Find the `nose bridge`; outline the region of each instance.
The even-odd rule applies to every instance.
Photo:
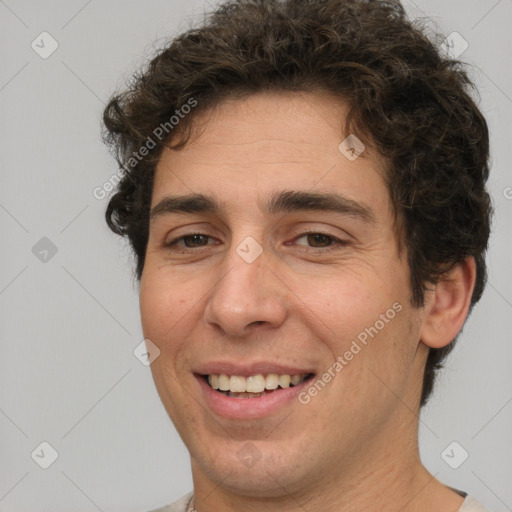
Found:
[[[286,310],[283,286],[268,267],[268,255],[254,238],[248,237],[231,249],[226,257],[226,269],[223,276],[213,289],[206,306],[205,313],[205,321],[210,324],[215,324],[228,334],[235,336],[242,336],[249,325],[256,323],[264,323],[277,327],[284,321]]]

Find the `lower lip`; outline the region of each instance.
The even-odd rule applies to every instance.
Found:
[[[298,403],[297,397],[301,390],[309,384],[309,379],[293,387],[283,389],[279,388],[271,393],[261,397],[253,398],[239,398],[229,397],[215,390],[208,385],[203,377],[196,376],[206,402],[210,410],[217,415],[230,419],[257,419],[269,416],[295,401]]]

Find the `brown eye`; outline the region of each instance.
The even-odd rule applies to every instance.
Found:
[[[193,234],[184,235],[169,241],[170,242],[165,243],[165,248],[172,250],[184,250],[198,248],[207,246],[212,244],[208,242],[213,239],[209,235],[198,233],[191,233]]]
[[[306,232],[295,238],[294,243],[297,245],[303,250],[307,252],[316,252],[320,254],[330,251],[342,249],[350,243],[335,236],[326,233],[318,232]]]
[[[333,237],[320,233],[315,233],[311,234],[308,234],[307,237],[308,241],[312,247],[327,247],[331,245],[333,240]]]

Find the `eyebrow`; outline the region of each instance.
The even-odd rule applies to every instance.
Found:
[[[330,193],[295,191],[282,191],[271,194],[263,208],[268,214],[275,215],[281,213],[289,213],[299,211],[329,211],[356,218],[373,225],[376,221],[375,214],[369,206],[346,197],[335,193]],[[180,196],[167,196],[151,209],[150,217],[151,221],[164,214],[181,213],[206,213],[219,215],[225,209],[224,204],[213,197],[202,194],[192,194]]]

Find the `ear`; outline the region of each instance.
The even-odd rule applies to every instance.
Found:
[[[473,257],[468,257],[444,274],[433,290],[425,292],[425,300],[424,315],[420,339],[427,346],[433,348],[440,348],[449,344],[461,330],[467,316],[476,279],[476,265]]]

